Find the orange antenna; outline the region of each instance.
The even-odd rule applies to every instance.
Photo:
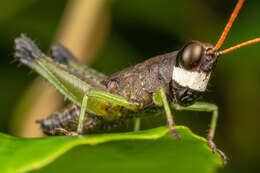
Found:
[[[238,15],[241,8],[242,7],[245,0],[239,0],[237,3],[237,4],[227,24],[226,25],[224,30],[214,49],[217,50],[220,48],[228,34],[237,16]]]
[[[245,46],[250,45],[255,43],[260,42],[260,37],[258,38],[257,38],[244,42],[229,48],[219,52],[220,55],[222,55],[234,50]]]

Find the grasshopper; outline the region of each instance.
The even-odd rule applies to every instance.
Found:
[[[219,153],[222,157],[225,164],[228,159],[223,152],[217,149],[213,141],[218,115],[218,107],[213,103],[195,102],[206,90],[211,74],[215,68],[218,58],[222,55],[241,47],[258,42],[260,42],[260,38],[253,39],[242,43],[222,51],[219,50],[239,12],[245,0],[239,0],[219,40],[215,46],[211,44],[197,41],[192,41],[184,46],[182,49],[148,59],[144,62],[128,68],[109,76],[100,73],[93,69],[78,62],[70,51],[60,44],[56,45],[51,48],[51,57],[47,56],[38,48],[34,42],[24,35],[15,40],[15,56],[24,64],[36,71],[72,102],[73,105],[61,112],[54,113],[46,119],[37,121],[41,126],[44,133],[48,135],[56,135],[60,134],[69,135],[78,135],[83,134],[96,127],[110,126],[117,123],[122,119],[141,116],[141,111],[148,111],[163,107],[165,113],[170,133],[174,139],[180,139],[180,137],[174,128],[175,124],[171,110],[183,110],[212,112],[212,117],[208,137],[208,144],[214,153]]]

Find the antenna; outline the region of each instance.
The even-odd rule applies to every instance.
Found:
[[[244,42],[234,46],[226,49],[222,51],[219,52],[220,56],[221,55],[225,54],[229,52],[245,46],[250,45],[255,43],[260,42],[260,37],[258,38],[257,38]]]
[[[237,3],[235,8],[227,24],[226,25],[224,30],[214,49],[217,51],[221,46],[226,38],[237,16],[238,15],[241,8],[242,7],[245,0],[239,0]]]

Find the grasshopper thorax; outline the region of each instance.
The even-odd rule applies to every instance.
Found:
[[[176,100],[182,105],[187,105],[191,104],[198,99],[201,94],[206,90],[211,73],[214,69],[216,65],[219,54],[218,52],[214,50],[214,46],[210,44],[206,43],[202,43],[197,41],[192,41],[183,47],[178,53],[176,58],[176,62],[173,68],[172,75],[172,79],[171,86],[173,95]]]

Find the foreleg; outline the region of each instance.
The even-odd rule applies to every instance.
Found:
[[[214,153],[216,152],[220,154],[223,159],[224,164],[228,163],[227,162],[227,158],[225,154],[220,150],[217,148],[216,147],[213,141],[213,140],[215,133],[218,116],[218,109],[217,105],[209,103],[200,102],[196,102],[196,103],[192,105],[187,107],[183,107],[179,105],[175,104],[172,104],[173,108],[180,111],[184,110],[185,111],[194,111],[207,112],[211,112],[212,114],[211,122],[210,123],[210,127],[207,138],[208,140],[208,144]]]

